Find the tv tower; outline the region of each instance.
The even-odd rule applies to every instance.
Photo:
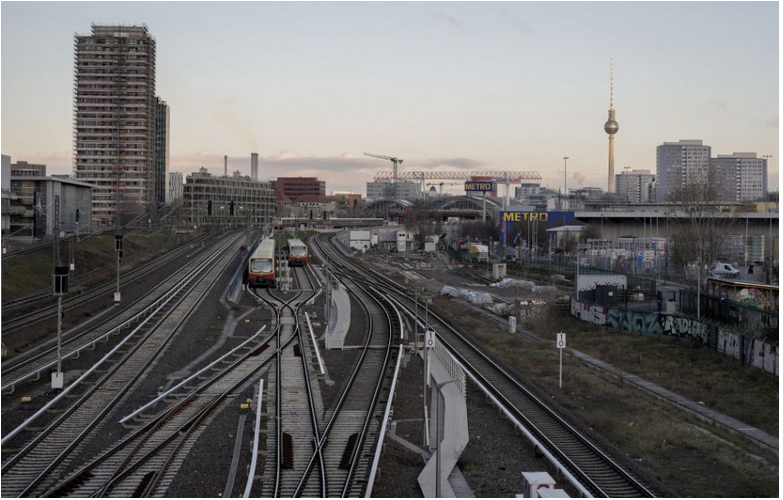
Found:
[[[610,74],[610,107],[608,111],[608,121],[604,124],[604,129],[609,136],[609,148],[608,171],[608,193],[614,193],[614,136],[619,129],[619,125],[615,120],[615,112],[613,104],[613,59],[611,59]]]

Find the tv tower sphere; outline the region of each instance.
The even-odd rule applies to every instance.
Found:
[[[617,133],[619,129],[619,125],[618,124],[614,119],[610,119],[605,123],[604,128],[607,134],[613,135]]]

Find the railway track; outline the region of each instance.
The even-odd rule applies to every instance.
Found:
[[[230,262],[238,245],[239,237],[235,237],[226,243],[207,260],[193,267],[189,277],[181,286],[160,300],[154,312],[148,314],[99,362],[87,370],[81,377],[22,424],[3,436],[2,492],[3,496],[39,495],[47,490],[53,481],[67,473],[72,465],[73,458],[83,451],[89,438],[94,437],[106,425],[109,415],[132,389],[146,371],[162,353],[192,310],[197,306],[216,278]],[[33,422],[40,428],[32,427]]]
[[[36,303],[48,299],[53,299],[51,290],[42,290],[15,300],[4,302],[2,313],[4,317],[3,328],[7,334],[11,334],[15,331],[51,318],[56,315],[57,309],[56,303],[43,305],[30,312],[20,314],[14,317],[8,317],[16,310],[27,308]],[[155,272],[168,263],[191,251],[192,242],[162,256],[121,276],[121,286],[139,279]],[[63,311],[74,310],[90,301],[107,296],[116,286],[116,281],[110,281],[82,293],[63,300]],[[201,241],[209,241],[205,236]]]
[[[274,400],[268,402],[267,411],[275,414],[275,420],[268,422],[267,450],[274,450],[274,460],[266,462],[274,464],[274,470],[265,470],[265,479],[262,490],[262,496],[292,496],[306,462],[306,458],[318,436],[318,415],[323,408],[317,383],[310,378],[309,352],[306,347],[299,318],[299,309],[316,292],[307,272],[297,270],[296,274],[300,290],[290,299],[281,299],[269,290],[255,292],[259,299],[276,311],[278,326],[277,347],[273,370],[269,374],[269,387],[274,387]],[[307,484],[308,497],[322,497],[325,483],[322,461],[318,460],[320,475],[314,476]]]
[[[328,497],[355,497],[362,496],[366,488],[370,470],[373,444],[377,441],[384,396],[388,398],[388,388],[386,384],[393,348],[398,345],[393,340],[402,327],[398,315],[391,310],[391,304],[383,300],[377,292],[342,275],[344,286],[362,307],[367,319],[367,334],[358,360],[348,379],[345,389],[332,409],[324,416],[322,437],[316,448],[323,452],[328,481],[326,491]],[[313,247],[323,256],[328,251],[316,241]],[[294,496],[303,494],[304,477]],[[310,459],[311,465],[315,458],[315,451]]]
[[[622,466],[603,452],[582,434],[483,352],[478,345],[430,309],[429,324],[434,327],[438,339],[470,375],[494,395],[557,460],[561,467],[577,480],[581,489],[596,497],[650,497],[654,495]],[[375,285],[394,297],[406,307],[408,314],[414,314],[415,299],[409,296],[404,288],[381,275],[360,268],[346,259],[342,259],[342,265],[361,276],[366,283]],[[339,258],[339,253],[334,253],[332,258]]]
[[[195,266],[209,258],[208,253],[203,253],[183,266],[169,278],[115,316],[99,324],[84,328],[77,328],[63,335],[62,347],[63,359],[78,358],[82,351],[95,349],[97,340],[104,340],[117,335],[124,329],[137,322],[146,314],[154,310],[157,300],[171,290],[175,290]],[[2,375],[3,381],[2,389],[4,393],[12,391],[21,383],[44,373],[55,366],[57,354],[56,338],[53,338],[3,363]],[[145,271],[154,272],[157,267]]]

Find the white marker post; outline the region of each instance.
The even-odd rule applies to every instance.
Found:
[[[562,360],[563,350],[566,346],[566,333],[557,333],[557,339],[556,341],[557,347],[560,351],[560,364],[559,383],[559,387],[562,388]]]

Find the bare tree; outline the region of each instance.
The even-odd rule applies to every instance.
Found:
[[[438,234],[441,227],[440,217],[437,211],[429,201],[420,199],[414,202],[406,213],[404,224],[406,229],[419,236],[422,246],[427,236]]]
[[[596,224],[591,222],[586,225],[582,230],[579,235],[579,242],[586,242],[591,239],[597,239],[601,238],[601,234],[600,227]]]
[[[729,210],[722,210],[718,199],[716,183],[713,178],[708,178],[706,183],[690,182],[674,192],[670,198],[674,205],[670,217],[677,226],[672,233],[671,257],[674,264],[684,266],[698,264],[700,282],[704,288],[706,282],[707,270],[719,258],[721,249],[737,220]]]

